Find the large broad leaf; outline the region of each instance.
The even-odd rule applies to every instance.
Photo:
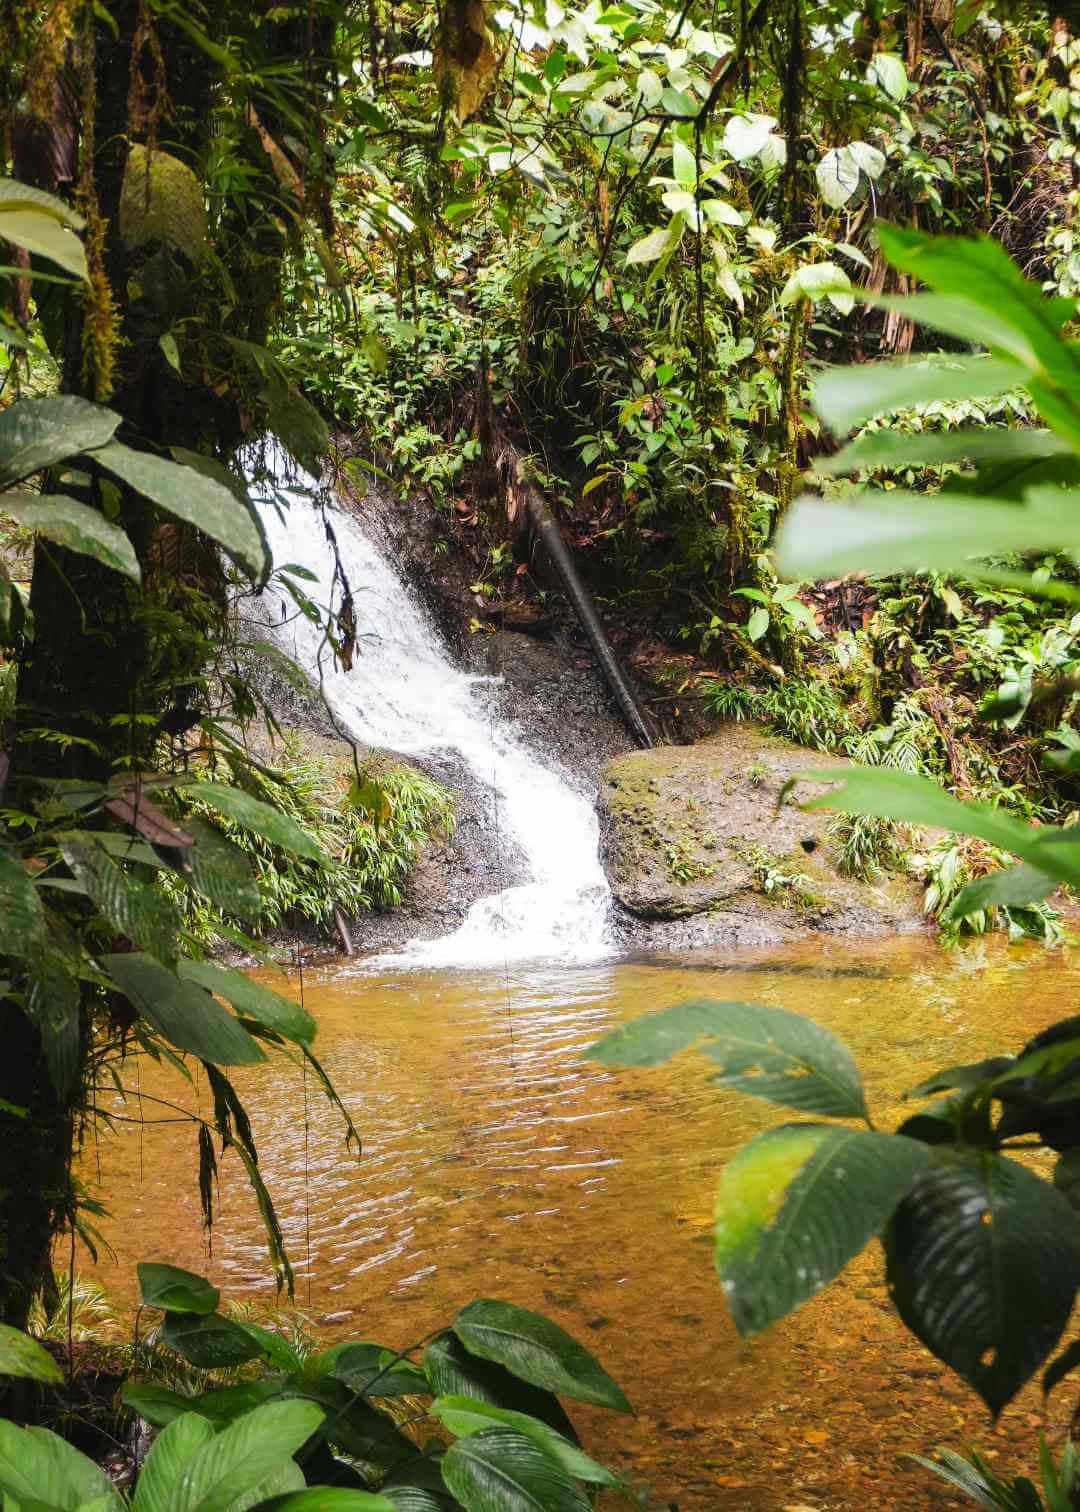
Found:
[[[282,1334],[271,1329],[243,1320],[236,1320],[238,1326],[244,1330],[260,1347],[264,1356],[278,1369],[288,1373],[302,1370],[303,1360]]]
[[[714,1254],[733,1319],[741,1334],[758,1333],[821,1291],[885,1224],[930,1157],[928,1147],[910,1138],[831,1126],[793,1125],[768,1131],[743,1148],[725,1170],[717,1201]]]
[[[206,1443],[187,1462],[181,1482],[174,1489],[168,1512],[228,1512],[234,1501],[281,1469],[318,1428],[324,1416],[321,1409],[309,1401],[271,1402],[244,1416]]]
[[[632,1411],[625,1394],[584,1347],[549,1319],[504,1301],[477,1300],[460,1311],[451,1328],[472,1355],[495,1362],[534,1386],[578,1400],[624,1412]]]
[[[192,1411],[193,1405],[192,1397],[149,1382],[127,1380],[121,1389],[121,1398],[125,1405],[144,1419],[154,1428],[164,1428],[181,1416]]]
[[[134,880],[88,835],[67,834],[60,837],[61,850],[75,877],[85,889],[89,897],[117,932],[126,936],[159,960],[168,962],[176,959],[177,939],[181,921],[175,905],[159,888]]]
[[[285,1378],[279,1376],[258,1378],[194,1396],[181,1394],[150,1382],[125,1382],[121,1395],[125,1404],[155,1427],[165,1427],[182,1415],[195,1412],[212,1424],[216,1431],[227,1426],[244,1414],[283,1394]]]
[[[586,1052],[588,1057],[612,1065],[653,1066],[694,1045],[720,1065],[719,1083],[779,1105],[822,1116],[865,1117],[865,1098],[856,1065],[847,1048],[829,1032],[808,1019],[783,1009],[748,1003],[701,999],[638,1018],[606,1035]]]
[[[1080,883],[1080,836],[1070,840],[1071,830],[1055,831],[1025,824],[988,804],[963,802],[950,796],[935,782],[919,776],[885,769],[853,766],[845,772],[841,786],[806,801],[805,809],[833,809],[845,813],[886,817],[900,822],[968,833],[1013,853],[1047,875],[1069,884]],[[818,769],[799,773],[797,780],[836,783],[836,770]]]
[[[138,1264],[137,1271],[142,1305],[168,1312],[187,1313],[202,1315],[214,1313],[220,1300],[220,1292],[202,1277],[180,1268],[164,1264],[143,1262]]]
[[[53,1358],[38,1341],[19,1330],[0,1323],[0,1375],[26,1378],[59,1385],[63,1380],[63,1374]]]
[[[293,820],[264,802],[237,788],[210,782],[200,782],[195,791],[199,799],[245,828],[284,850],[324,863],[328,860],[315,841]]]
[[[341,1381],[355,1391],[369,1396],[391,1398],[407,1395],[426,1394],[429,1389],[427,1379],[423,1372],[409,1360],[399,1358],[394,1351],[372,1342],[347,1342],[329,1349],[312,1361],[310,1367]]]
[[[159,1336],[161,1341],[199,1369],[218,1369],[229,1368],[258,1358],[262,1351],[258,1343],[232,1321],[216,1313],[202,1314],[176,1312],[166,1314]]]
[[[548,1424],[573,1442],[577,1442],[578,1434],[554,1392],[535,1387],[494,1362],[473,1356],[453,1334],[445,1333],[436,1337],[425,1349],[423,1364],[433,1396],[468,1396],[481,1401],[523,1412]]]
[[[85,229],[85,218],[69,205],[54,195],[16,179],[1,177],[0,182],[0,210],[32,209],[47,215],[58,224],[77,231]]]
[[[257,580],[263,576],[267,567],[262,539],[248,511],[230,490],[217,481],[189,467],[147,453],[135,451],[120,443],[112,442],[93,452],[94,459],[109,472],[177,518],[193,525],[220,544],[239,566]]]
[[[99,1502],[104,1512],[123,1507],[122,1501],[103,1470],[80,1452],[50,1431],[40,1428],[22,1429],[6,1419],[0,1419],[0,1490],[20,1504],[37,1503],[66,1512],[71,1512],[89,1502]]]
[[[263,912],[263,901],[249,861],[243,851],[226,839],[214,825],[200,815],[191,815],[184,819],[184,825],[194,839],[195,845],[181,854],[179,869],[191,885],[230,916],[256,923]]]
[[[112,437],[120,422],[120,415],[74,395],[20,400],[0,414],[0,487],[5,487],[87,449],[105,445]]]
[[[532,1439],[509,1428],[495,1428],[455,1441],[442,1460],[442,1475],[447,1486],[467,1512],[588,1512],[589,1502],[564,1469]]]
[[[1025,382],[1025,370],[1017,363],[978,356],[951,356],[947,358],[922,358],[858,364],[828,369],[813,384],[813,406],[836,432],[845,432],[875,416],[937,402],[989,397],[1020,387]]]
[[[499,1426],[511,1428],[533,1440],[574,1478],[592,1484],[614,1486],[620,1484],[618,1477],[588,1456],[573,1443],[544,1423],[525,1414],[504,1409],[463,1396],[437,1397],[431,1406],[431,1412],[458,1439]]]
[[[0,238],[48,259],[78,278],[89,282],[89,275],[84,246],[73,230],[63,225],[55,218],[37,208],[9,204],[0,200]]]
[[[180,976],[227,1000],[241,1013],[264,1024],[290,1041],[309,1045],[315,1037],[315,1022],[311,1015],[296,1002],[277,993],[238,971],[209,962],[182,960],[178,968]]]
[[[108,522],[100,512],[65,495],[29,495],[10,491],[0,496],[0,512],[21,525],[77,554],[88,556],[137,582],[141,582],[141,570],[129,538],[122,529]]]
[[[923,467],[966,461],[999,463],[1004,462],[1026,463],[1053,458],[1073,458],[1073,452],[1066,442],[1048,430],[982,428],[942,432],[931,430],[910,432],[882,429],[865,432],[833,456],[815,458],[813,472],[825,475],[836,475],[865,469]]]
[[[101,967],[144,1017],[177,1048],[189,1051],[208,1061],[222,1065],[251,1064],[265,1060],[264,1052],[238,1021],[212,997],[193,983],[181,980],[175,974],[148,955],[133,952],[100,957]]]
[[[31,959],[29,980],[25,1000],[25,1011],[38,1030],[50,1078],[59,1097],[66,1099],[74,1087],[80,1073],[82,1036],[79,987],[67,956],[50,947],[40,946]]]
[[[996,1415],[1038,1368],[1058,1341],[1071,1312],[1080,1271],[1079,1220],[1064,1197],[1047,1182],[1015,1162],[988,1152],[939,1149],[897,1210],[886,1235],[888,1277],[893,1299],[905,1323],[934,1353],[972,1385]]]
[[[184,1471],[197,1452],[214,1439],[215,1429],[207,1419],[191,1410],[174,1418],[157,1437],[139,1473],[136,1492],[131,1512],[174,1512],[174,1504],[182,1493]]]
[[[1043,487],[1025,489],[1024,504],[959,494],[926,496],[912,492],[868,490],[828,501],[803,494],[784,517],[776,538],[777,567],[782,575],[817,578],[854,571],[886,575],[930,569],[979,577],[978,559],[1013,556],[1030,551],[1080,551],[1080,491]]]
[[[942,917],[945,923],[958,922],[968,915],[994,907],[1025,907],[1045,899],[1059,885],[1054,879],[1028,865],[1014,865],[1002,869],[966,885],[954,899]]]
[[[261,516],[250,496],[244,483],[235,473],[212,457],[175,446],[170,449],[172,457],[181,465],[191,468],[227,488],[248,513],[262,543],[264,562],[264,569],[257,583],[260,588],[265,587],[273,565],[271,548]]]
[[[330,1377],[305,1374],[289,1383],[289,1393],[315,1403],[327,1414],[322,1436],[355,1460],[384,1471],[408,1461],[416,1454],[416,1447],[398,1428],[394,1421],[345,1384]]]
[[[44,915],[37,889],[18,857],[6,847],[0,845],[0,953],[21,956],[34,953],[39,948],[44,930]]]
[[[400,1512],[398,1505],[383,1495],[352,1489],[332,1487],[312,1487],[305,1490],[274,1498],[261,1504],[263,1512]]]

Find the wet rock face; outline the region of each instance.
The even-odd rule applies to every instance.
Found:
[[[916,887],[903,877],[871,885],[838,874],[825,834],[829,814],[803,812],[790,801],[778,808],[779,793],[790,776],[808,768],[835,768],[839,776],[849,764],[845,759],[814,754],[745,724],[733,724],[693,746],[661,748],[618,756],[603,768],[598,798],[601,829],[601,857],[617,904],[618,926],[628,942],[661,949],[724,943],[767,943],[812,929],[869,934],[917,927],[922,919]],[[799,784],[799,801],[825,789],[821,785]]]

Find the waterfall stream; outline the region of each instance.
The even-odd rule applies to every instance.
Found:
[[[437,626],[381,547],[354,515],[341,511],[331,517],[342,564],[352,590],[358,629],[357,651],[350,672],[339,668],[319,629],[272,589],[261,598],[275,642],[322,687],[337,720],[360,743],[417,758],[455,751],[487,791],[493,807],[495,850],[516,840],[526,857],[531,881],[497,890],[504,856],[491,854],[492,893],[473,904],[460,927],[442,938],[413,944],[376,962],[430,966],[496,964],[533,959],[591,960],[607,955],[608,886],[598,858],[598,826],[591,799],[528,747],[517,729],[496,713],[497,679],[469,674],[455,665]],[[276,566],[299,563],[317,575],[318,583],[303,584],[312,599],[325,609],[332,596],[334,560],[318,511],[307,495],[312,480],[302,479],[293,491],[274,485],[290,506],[281,512],[265,501],[261,507]]]

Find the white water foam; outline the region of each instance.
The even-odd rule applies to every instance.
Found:
[[[360,638],[351,671],[339,669],[317,626],[294,612],[287,625],[280,623],[286,601],[270,590],[259,600],[274,639],[316,681],[321,671],[324,692],[337,720],[360,742],[415,757],[455,751],[490,792],[496,818],[495,833],[519,842],[532,875],[528,883],[497,891],[473,904],[459,929],[442,938],[417,943],[365,965],[470,966],[536,959],[597,960],[611,953],[607,926],[610,892],[598,856],[598,825],[591,801],[528,749],[512,725],[494,714],[494,679],[467,674],[453,664],[438,628],[382,550],[352,514],[334,510],[331,521],[352,593]],[[318,513],[308,498],[275,484],[276,491],[291,501],[282,519],[269,502],[261,507],[276,566],[298,562],[317,575],[318,582],[302,585],[312,599],[325,609],[330,599],[335,561]],[[496,882],[503,857],[491,855],[492,880]],[[310,479],[299,479],[299,489],[315,489]]]

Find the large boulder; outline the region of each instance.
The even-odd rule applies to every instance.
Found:
[[[693,746],[638,751],[616,757],[603,769],[599,794],[602,857],[627,940],[662,948],[732,942],[767,943],[814,929],[854,933],[889,932],[917,927],[922,919],[918,889],[908,878],[896,876],[868,883],[839,875],[826,833],[829,813],[802,811],[796,803],[824,789],[822,785],[799,784],[798,798],[777,804],[787,779],[811,767],[845,771],[847,759],[808,752],[747,723],[734,723]]]

